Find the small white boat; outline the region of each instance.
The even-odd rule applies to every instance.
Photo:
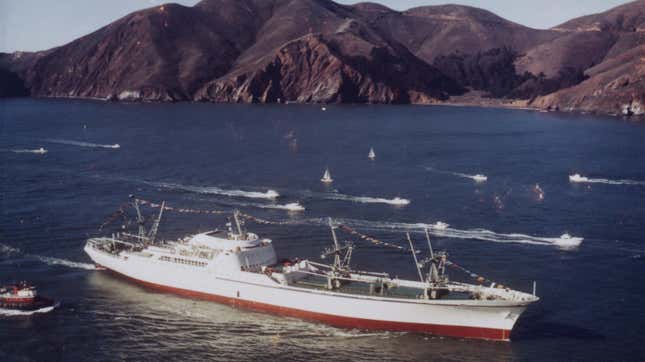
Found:
[[[432,225],[433,230],[434,229],[439,230],[446,230],[449,226],[449,224],[439,221]]]
[[[544,192],[539,185],[540,184],[536,184],[533,189],[534,192],[538,199],[539,201],[544,200],[544,196],[545,194]]]
[[[333,181],[333,179],[331,177],[330,172],[328,168],[326,168],[326,169],[322,178],[321,177],[321,182],[326,183],[332,183]]]
[[[481,174],[477,174],[473,176],[472,175],[472,179],[476,181],[477,182],[486,182],[487,180],[487,176]]]
[[[562,234],[559,239],[554,240],[556,244],[565,249],[576,248],[580,246],[584,239],[580,237],[575,237],[567,233]]]
[[[569,175],[569,181],[575,183],[589,182],[589,178],[579,175],[581,174],[575,173],[577,174]]]
[[[368,157],[370,160],[374,160],[376,157],[375,153],[373,148],[370,148],[370,150],[368,154]]]
[[[393,205],[406,205],[410,204],[410,200],[398,197],[396,197],[391,200],[389,200],[389,203]]]

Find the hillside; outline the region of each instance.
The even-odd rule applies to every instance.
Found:
[[[170,4],[160,5],[130,14],[94,32],[60,47],[33,53],[0,54],[0,96],[72,97],[135,101],[281,102],[428,103],[448,102],[470,89],[483,96],[472,103],[485,104],[494,99],[523,100],[521,104],[540,108],[605,113],[643,114],[643,46],[645,42],[645,0],[636,1],[604,12],[575,19],[548,30],[533,29],[509,21],[483,9],[453,5],[418,7],[401,12],[373,3],[341,5],[329,0],[204,0],[192,7]]]

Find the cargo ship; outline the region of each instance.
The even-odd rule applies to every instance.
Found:
[[[539,300],[534,289],[532,294],[496,285],[470,284],[449,280],[446,269],[450,262],[446,252],[434,252],[428,234],[429,255],[421,260],[409,235],[408,239],[419,280],[398,279],[385,272],[356,270],[350,263],[355,244],[349,242],[339,243],[334,223],[329,219],[332,243],[321,255],[330,262],[326,264],[306,259],[278,260],[272,241],[246,230],[238,212],[234,213],[232,219],[222,228],[192,235],[173,241],[157,241],[156,234],[165,208],[163,203],[149,231],[145,227],[137,199],[132,203],[136,210],[139,227],[138,233],[119,232],[106,237],[95,237],[87,240],[84,250],[98,267],[148,287],[189,297],[198,298],[245,308],[320,322],[339,327],[372,330],[408,331],[456,337],[507,341],[517,320],[529,305]]]

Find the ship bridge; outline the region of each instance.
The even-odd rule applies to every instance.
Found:
[[[188,243],[192,245],[208,247],[213,249],[224,250],[248,249],[260,246],[264,244],[270,243],[270,239],[260,239],[257,234],[246,232],[240,234],[222,230],[215,230],[194,235],[189,239]]]

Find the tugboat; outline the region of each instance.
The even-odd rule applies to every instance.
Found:
[[[54,301],[40,296],[38,294],[35,286],[31,285],[24,281],[23,281],[16,284],[8,286],[0,287],[0,308],[7,309],[25,311],[35,311],[40,309],[54,306]]]

